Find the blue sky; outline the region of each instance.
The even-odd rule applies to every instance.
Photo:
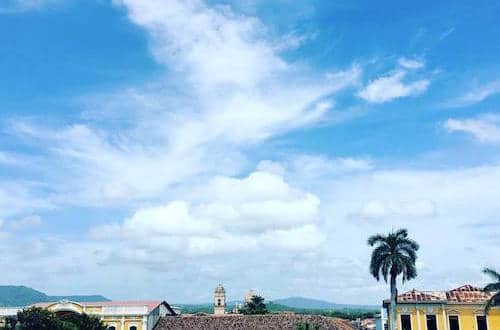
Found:
[[[349,1],[277,1],[45,0],[8,0],[0,5],[0,247],[5,257],[0,263],[11,270],[1,280],[6,284],[26,284],[53,294],[100,293],[116,299],[163,298],[175,302],[209,302],[213,286],[222,281],[233,300],[252,287],[269,299],[299,295],[341,302],[378,304],[387,294],[386,286],[371,279],[367,269],[370,251],[365,240],[371,234],[405,226],[421,244],[418,279],[403,288],[446,289],[466,283],[483,284],[482,266],[498,267],[499,210],[500,148],[500,53],[498,17],[500,5],[488,1],[443,3],[424,1],[417,3]]]

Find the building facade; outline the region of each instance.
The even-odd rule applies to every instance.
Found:
[[[413,290],[397,296],[396,312],[397,330],[500,330],[500,307],[493,307],[486,316],[484,309],[485,304],[491,296],[480,289],[469,285],[465,285],[449,291],[421,291]],[[390,301],[385,299],[383,305],[387,310],[387,319],[389,323],[391,319],[390,310]]]
[[[49,303],[40,303],[28,306],[20,307],[0,307],[0,324],[4,324],[5,318],[9,317],[16,316],[17,312],[30,307],[36,307],[45,308],[55,313],[76,313],[80,314],[84,313],[99,317],[110,330],[152,330],[160,318],[166,316],[173,316],[178,313],[165,301],[117,301],[95,302],[76,302],[65,300]]]

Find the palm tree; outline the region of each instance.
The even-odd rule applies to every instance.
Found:
[[[484,268],[482,272],[493,278],[494,282],[489,284],[484,287],[483,291],[491,293],[494,295],[490,298],[485,307],[485,311],[486,315],[488,313],[490,308],[494,306],[499,306],[500,304],[500,274],[492,269],[488,268]]]
[[[420,248],[417,242],[408,238],[408,233],[406,229],[400,229],[387,235],[377,234],[368,238],[368,243],[371,247],[376,246],[371,254],[370,272],[379,282],[381,274],[387,284],[388,277],[390,277],[390,290],[391,294],[390,301],[390,325],[392,330],[396,330],[396,308],[397,292],[396,281],[398,276],[402,274],[402,278],[403,282],[413,279],[417,276],[417,272],[415,264],[417,257],[416,251]]]

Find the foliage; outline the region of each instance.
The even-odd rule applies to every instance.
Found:
[[[95,316],[91,315],[83,314],[69,313],[61,316],[60,319],[61,321],[75,325],[76,329],[83,330],[103,330],[107,329],[100,319]]]
[[[106,330],[107,328],[100,319],[94,316],[90,316],[85,314],[67,313],[59,316],[46,309],[36,307],[32,307],[18,312],[16,318],[9,318],[6,323],[5,329],[16,329],[16,324],[20,324],[20,329],[27,330],[97,330]]]
[[[488,275],[495,281],[485,286],[483,290],[486,292],[493,293],[493,296],[490,298],[485,307],[485,312],[488,313],[491,307],[496,306],[500,306],[500,273],[499,273],[494,270],[489,268],[485,268],[482,272]]]
[[[387,283],[388,275],[394,276],[403,275],[403,282],[413,279],[417,276],[417,271],[415,265],[417,257],[416,253],[420,246],[414,241],[408,238],[408,233],[406,229],[399,229],[401,230],[384,235],[379,234],[371,236],[367,241],[370,246],[376,246],[372,253],[370,267],[370,272],[378,281],[381,274]]]
[[[245,304],[241,310],[242,315],[243,314],[250,315],[254,315],[267,314],[268,312],[266,305],[264,302],[264,298],[260,296],[256,295],[254,295],[250,301],[245,303]]]
[[[391,329],[395,330],[396,323],[395,312],[395,308],[397,297],[396,279],[401,274],[403,282],[413,279],[417,276],[416,262],[419,245],[414,241],[408,238],[408,233],[406,229],[401,229],[395,232],[392,232],[387,235],[378,234],[371,236],[368,240],[368,245],[375,247],[371,255],[370,272],[379,282],[381,274],[386,283],[390,277],[391,306],[391,319],[390,321]]]
[[[18,312],[17,317],[18,322],[20,323],[23,330],[41,330],[46,329],[50,330],[57,329],[61,329],[61,323],[54,314],[46,309],[36,307],[32,307]]]

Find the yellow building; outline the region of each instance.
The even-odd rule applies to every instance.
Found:
[[[98,317],[107,325],[109,330],[152,330],[161,316],[173,316],[179,314],[166,301],[117,301],[95,302],[81,302],[81,303],[65,300],[62,301],[49,303],[40,303],[29,306],[21,307],[0,307],[0,324],[2,324],[6,317],[15,316],[19,310],[31,307],[38,307],[45,308],[55,313],[84,313]]]
[[[495,307],[491,309],[487,316],[484,312],[485,303],[492,296],[480,289],[469,285],[465,285],[449,291],[443,291],[425,292],[414,290],[398,295],[396,307],[397,315],[397,330],[500,330],[500,307]],[[390,321],[390,301],[385,299],[383,306],[387,309],[388,319]]]

